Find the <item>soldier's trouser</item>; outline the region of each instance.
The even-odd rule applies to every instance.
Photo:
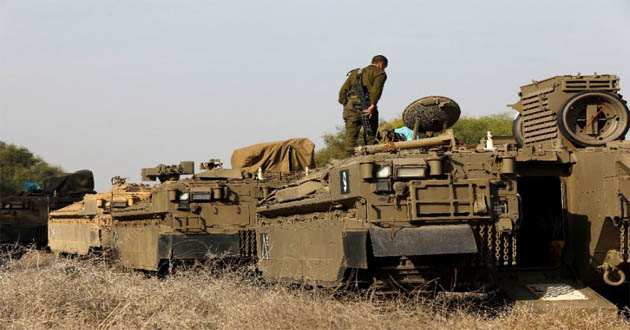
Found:
[[[346,132],[345,141],[345,150],[349,153],[353,152],[357,144],[359,133],[362,128],[362,125],[359,111],[353,107],[352,102],[350,101],[344,106],[343,113],[343,118],[345,122],[345,128]],[[372,129],[372,134],[367,137],[367,145],[374,144],[375,142],[375,137],[378,127],[378,110],[375,109],[369,121]]]

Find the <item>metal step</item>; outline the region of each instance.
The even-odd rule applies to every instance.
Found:
[[[616,317],[618,310],[614,304],[600,295],[589,287],[585,286],[580,281],[574,281],[567,277],[563,278],[554,274],[537,271],[538,272],[528,272],[508,273],[500,274],[498,282],[502,290],[509,299],[514,300],[516,306],[526,306],[538,311],[553,309],[560,309],[581,310],[587,312],[593,312],[597,311],[603,313]]]

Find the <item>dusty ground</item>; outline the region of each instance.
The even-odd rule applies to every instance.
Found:
[[[551,310],[539,315],[527,309],[512,309],[506,306],[488,309],[475,303],[433,300],[427,301],[418,297],[378,300],[365,293],[343,294],[341,298],[332,291],[298,289],[280,285],[265,285],[243,271],[226,270],[212,265],[205,265],[193,270],[186,270],[162,278],[135,272],[124,272],[114,265],[92,260],[55,259],[51,254],[40,251],[31,251],[19,259],[4,260],[0,272],[0,328],[20,329],[76,328],[219,329],[253,328],[260,329],[292,329],[339,328],[362,329],[526,329],[617,329],[630,327],[627,321],[608,318],[597,314],[586,315],[580,312],[562,313]]]

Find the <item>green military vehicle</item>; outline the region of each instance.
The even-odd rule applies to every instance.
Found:
[[[521,113],[515,124],[515,139],[492,140],[491,134],[475,149],[458,145],[448,127],[458,118],[459,110],[451,99],[440,97],[429,97],[413,102],[403,113],[406,125],[420,131],[442,129],[442,134],[423,139],[359,147],[352,158],[332,163],[277,191],[258,208],[258,267],[264,277],[271,280],[287,280],[337,286],[343,282],[408,289],[440,288],[468,290],[497,284],[511,297],[544,308],[559,302],[566,307],[615,309],[613,305],[589,287],[616,286],[625,283],[628,264],[628,224],[630,220],[630,142],[622,141],[628,129],[628,110],[619,93],[619,78],[611,75],[555,77],[521,87],[520,102],[511,106]]]
[[[492,271],[498,267],[516,267],[518,261],[516,236],[520,215],[520,205],[515,164],[516,147],[507,145],[495,150],[466,150],[457,146],[452,130],[446,129],[459,118],[459,107],[452,99],[434,96],[414,101],[404,112],[407,123],[424,134],[429,129],[444,130],[442,134],[428,138],[358,147],[353,158],[333,162],[327,168],[321,168],[277,191],[265,200],[258,209],[258,267],[264,277],[273,280],[290,280],[334,287],[346,280],[361,286],[373,285],[408,289],[426,289],[431,282],[450,288],[481,286],[490,279]],[[441,122],[428,124],[437,117]]]
[[[150,189],[149,185],[127,183],[125,178],[115,177],[112,180],[112,189],[107,192],[87,195],[82,200],[50,213],[48,217],[48,246],[54,253],[61,254],[86,255],[92,252],[109,252],[112,247],[112,221],[111,210],[127,207],[146,199],[150,196]]]
[[[314,144],[307,139],[292,139],[287,141],[261,144],[236,150],[232,157],[232,169],[223,168],[218,160],[201,163],[201,173],[194,173],[194,162],[183,162],[177,166],[164,166],[142,169],[143,180],[153,180],[160,179],[161,183],[152,187],[149,198],[126,207],[112,209],[113,251],[127,268],[157,271],[174,261],[198,260],[213,255],[220,257],[248,260],[256,256],[256,238],[254,231],[257,204],[278,186],[296,178],[294,172],[300,172],[314,166],[313,152]],[[179,179],[184,174],[193,176],[185,179]]]
[[[35,243],[41,246],[45,246],[47,241],[47,221],[49,212],[66,206],[82,199],[84,195],[93,193],[94,181],[92,172],[87,170],[50,177],[44,182],[43,189],[20,193],[19,195],[0,198],[0,243]]]

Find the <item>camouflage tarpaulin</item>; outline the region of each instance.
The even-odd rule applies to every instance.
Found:
[[[284,141],[264,143],[254,145],[238,149],[233,152],[231,159],[232,168],[242,170],[251,173],[256,173],[260,167],[263,172],[271,172],[276,173],[302,170],[306,167],[315,168],[314,155],[314,143],[306,138],[295,138]]]
[[[53,176],[47,179],[44,185],[44,191],[48,194],[52,196],[56,190],[58,196],[65,196],[89,193],[93,192],[94,186],[94,180],[92,172],[88,170],[81,170],[76,172],[72,173]]]

